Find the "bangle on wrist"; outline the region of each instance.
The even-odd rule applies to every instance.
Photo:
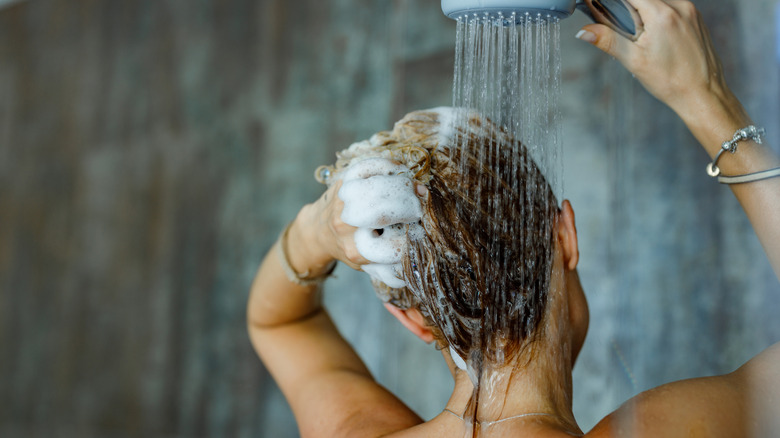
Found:
[[[718,181],[723,184],[738,184],[758,181],[780,176],[780,167],[743,175],[730,176],[722,175],[718,176]]]
[[[337,261],[332,261],[323,273],[310,278],[310,272],[298,273],[292,266],[289,260],[286,247],[287,243],[287,239],[292,222],[290,222],[281,233],[275,245],[278,257],[287,277],[290,282],[303,286],[311,286],[318,285],[331,276],[336,267]]]
[[[751,140],[758,144],[762,144],[762,137],[765,133],[765,129],[751,125],[744,128],[737,130],[730,141],[725,141],[722,145],[720,150],[712,162],[707,167],[707,173],[712,177],[718,177],[718,181],[723,184],[733,184],[753,182],[774,177],[780,176],[780,168],[776,168],[742,175],[735,175],[731,176],[721,175],[721,171],[717,164],[723,153],[728,151],[732,154],[736,153],[738,143],[745,140]]]

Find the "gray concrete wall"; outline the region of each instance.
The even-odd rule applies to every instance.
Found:
[[[316,198],[322,189],[310,176],[315,166],[332,161],[334,151],[381,130],[410,110],[450,104],[454,25],[441,15],[437,0],[165,1],[29,0],[0,10],[0,437],[295,437],[298,431],[288,407],[248,344],[243,311],[249,285],[262,255],[301,205]],[[673,380],[730,371],[780,337],[780,288],[743,213],[728,191],[704,175],[707,158],[675,116],[647,94],[614,61],[572,37],[585,20],[578,16],[563,23],[565,192],[577,211],[581,252],[581,275],[591,306],[591,330],[575,374],[575,411],[586,428],[636,392]],[[379,380],[427,418],[441,411],[451,385],[436,352],[397,327],[375,299],[366,279],[342,267],[327,288],[327,303],[345,336],[355,345]],[[730,82],[775,145],[780,145],[780,93],[774,0],[712,0],[698,2],[723,54]]]

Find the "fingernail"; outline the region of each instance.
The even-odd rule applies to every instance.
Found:
[[[591,44],[596,42],[597,38],[595,34],[589,31],[583,29],[578,32],[575,36],[576,38],[586,42],[591,43]]]
[[[428,191],[427,187],[421,184],[417,184],[416,189],[418,195],[422,197],[424,197],[428,192]]]

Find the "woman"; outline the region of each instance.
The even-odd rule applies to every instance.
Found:
[[[531,291],[522,307],[539,317],[525,320],[516,333],[490,337],[496,348],[472,335],[482,333],[468,324],[471,310],[467,303],[458,307],[455,296],[445,296],[445,305],[464,309],[462,318],[449,322],[446,313],[437,312],[437,281],[441,271],[455,272],[448,282],[462,282],[443,290],[467,290],[469,281],[479,281],[481,275],[458,258],[474,261],[480,250],[457,252],[459,236],[466,236],[465,246],[484,247],[472,233],[479,225],[466,223],[463,230],[450,234],[458,218],[442,224],[442,200],[458,191],[448,184],[447,171],[457,168],[443,157],[436,158],[436,148],[407,139],[419,135],[441,139],[425,127],[442,125],[440,113],[416,113],[372,146],[393,150],[393,143],[414,143],[431,157],[429,175],[413,167],[421,162],[415,152],[398,148],[386,156],[393,163],[404,162],[415,183],[398,181],[408,205],[419,203],[424,236],[410,238],[401,269],[386,270],[385,284],[400,278],[409,288],[383,288],[389,311],[421,339],[449,347],[442,350],[456,383],[444,412],[426,423],[374,381],[361,361],[338,333],[320,304],[317,282],[331,270],[335,259],[357,269],[375,264],[363,257],[355,242],[355,228],[341,221],[348,179],[334,183],[316,203],[304,207],[280,240],[283,255],[270,254],[262,264],[252,289],[248,310],[250,334],[256,349],[291,404],[303,436],[459,436],[478,430],[481,436],[582,436],[571,411],[571,369],[587,329],[587,310],[576,273],[578,253],[573,211],[566,201],[559,210],[545,211],[536,227],[551,238],[540,273],[518,280],[518,289]],[[588,25],[577,36],[618,58],[653,94],[677,112],[714,160],[724,140],[752,123],[723,80],[720,65],[694,6],[688,1],[633,0],[645,24],[645,31],[634,43],[599,25]],[[780,436],[776,401],[780,396],[780,345],[774,345],[729,375],[671,383],[639,395],[605,418],[585,436]],[[775,272],[780,275],[780,177],[732,186],[767,253]],[[717,165],[724,175],[746,175],[779,167],[780,161],[771,151],[751,139],[742,139],[737,153],[718,156]],[[400,219],[414,235],[416,210]],[[528,166],[526,178],[539,178],[538,172]],[[504,358],[490,352],[505,351],[508,344],[512,353]],[[426,266],[442,266],[426,279]],[[550,196],[543,190],[535,194],[540,199]]]

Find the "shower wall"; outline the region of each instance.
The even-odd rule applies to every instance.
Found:
[[[450,104],[455,24],[441,15],[438,0],[287,0],[173,1],[28,0],[0,8],[0,428],[2,437],[298,437],[298,432],[287,404],[248,344],[244,314],[249,285],[262,256],[300,207],[323,191],[311,176],[314,167],[333,160],[334,152],[386,128],[410,110]],[[576,17],[563,21],[563,67],[564,193],[576,209],[581,251],[580,274],[591,305],[591,330],[575,372],[575,412],[586,429],[636,392],[673,380],[730,371],[780,337],[780,288],[743,213],[729,192],[704,174],[707,158],[674,115],[642,90],[616,62],[573,37],[585,18]],[[396,324],[374,297],[367,278],[342,266],[326,287],[326,303],[343,333],[360,353],[378,380],[428,419],[442,411],[452,385],[438,353]],[[780,81],[778,75],[776,0],[714,0],[697,2],[722,53],[729,80],[757,122],[767,128],[771,144],[780,145]]]

